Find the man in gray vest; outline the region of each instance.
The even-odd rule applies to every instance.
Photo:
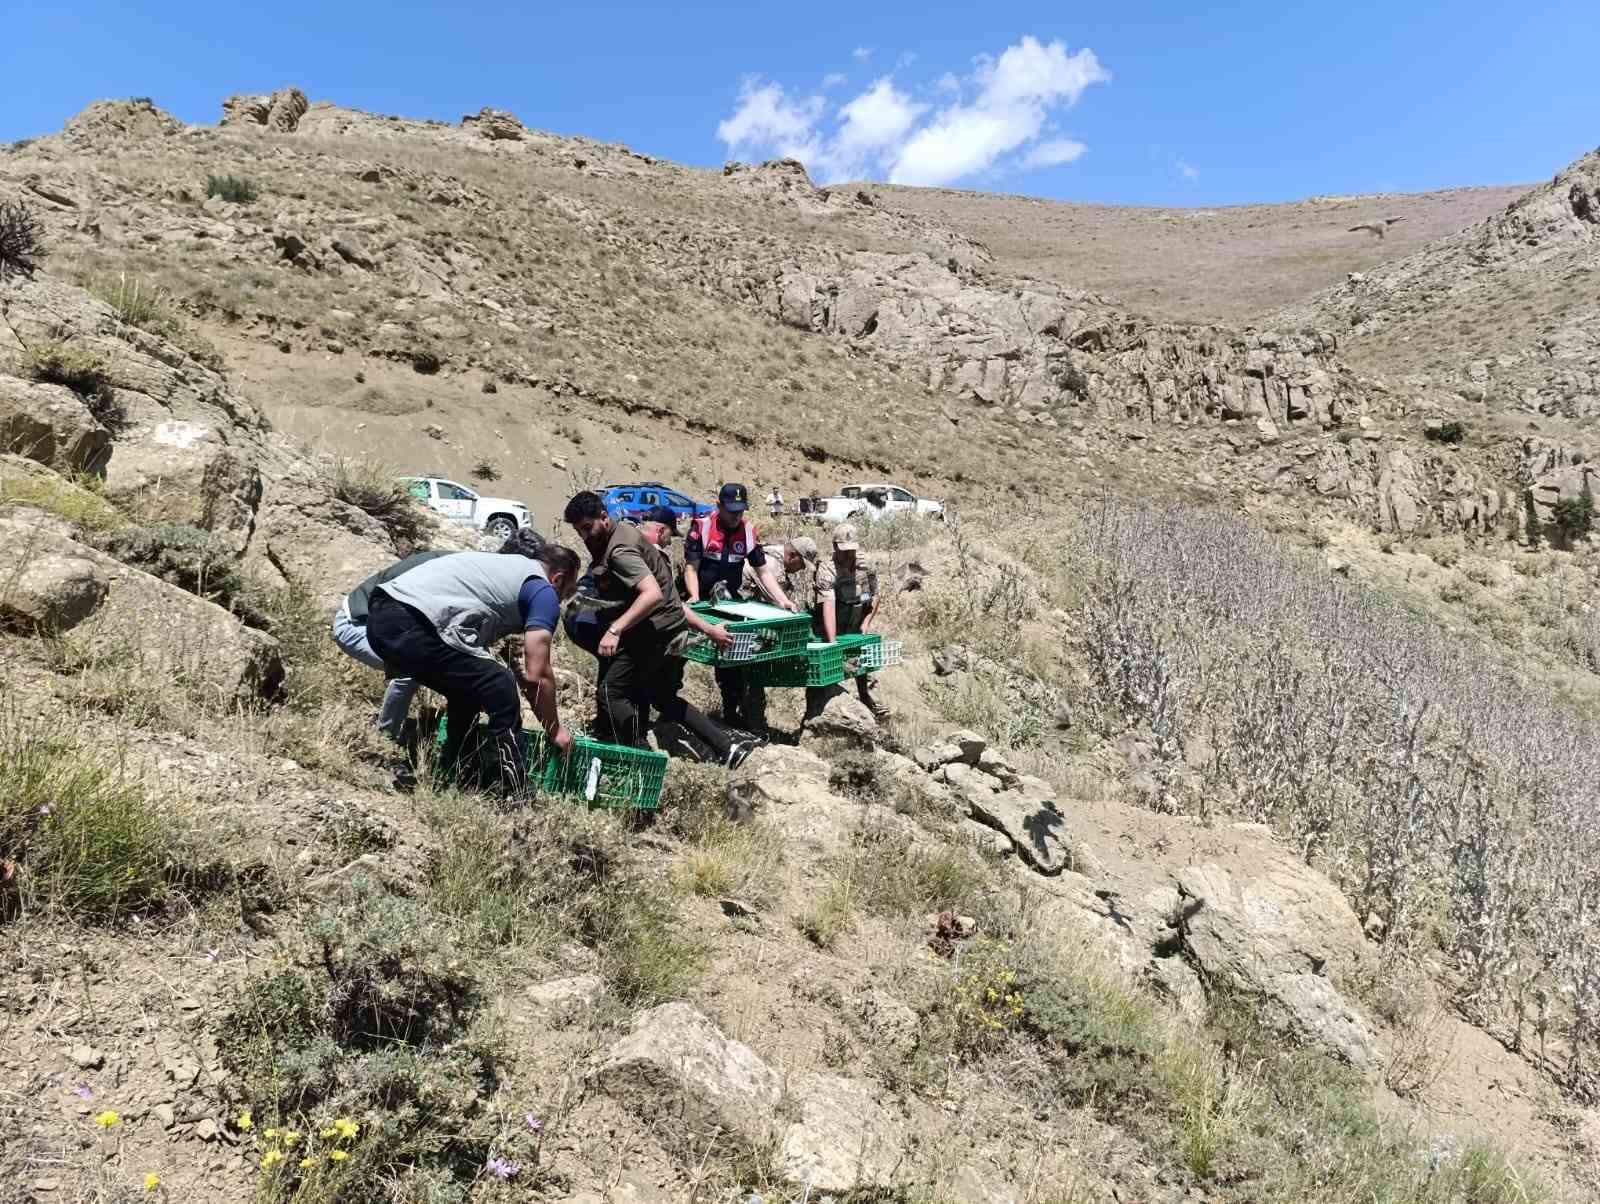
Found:
[[[376,586],[393,579],[425,562],[450,553],[443,551],[423,551],[411,555],[368,577],[346,596],[335,615],[332,626],[333,639],[340,650],[363,665],[380,670],[385,668],[383,660],[371,647],[366,632],[371,594]],[[419,684],[413,677],[389,676],[377,723],[380,732],[396,744],[400,743],[411,703]]]
[[[559,620],[561,601],[575,590],[579,566],[577,554],[525,528],[507,540],[500,552],[461,552],[429,561],[373,588],[366,636],[388,670],[413,677],[448,699],[446,738],[439,761],[442,772],[455,771],[463,743],[481,711],[488,714],[488,732],[495,745],[499,792],[510,797],[525,786],[526,768],[520,739],[521,717],[517,679],[492,653],[504,636],[522,631],[526,697],[551,742],[563,754],[571,748],[572,736],[558,715],[552,657],[553,632]]]

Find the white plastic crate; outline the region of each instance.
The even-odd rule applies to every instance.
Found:
[[[875,671],[898,665],[902,663],[902,641],[881,639],[875,643],[864,646],[860,651],[857,663],[860,671]]]
[[[717,650],[717,659],[721,662],[747,661],[759,653],[765,648],[765,633],[758,630],[731,632],[732,643],[728,648]],[[710,639],[701,638],[700,647],[710,647],[711,643]]]

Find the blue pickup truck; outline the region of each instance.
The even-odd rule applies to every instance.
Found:
[[[637,484],[608,486],[600,492],[608,513],[614,518],[641,518],[645,512],[658,506],[666,506],[682,519],[690,519],[715,510],[713,505],[696,501],[685,494],[667,487],[659,482],[646,482]]]

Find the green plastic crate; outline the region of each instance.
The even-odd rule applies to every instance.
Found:
[[[876,670],[874,668],[864,667],[862,663],[864,650],[877,645],[882,637],[875,633],[857,633],[838,636],[836,641],[841,649],[842,668],[841,672],[844,677],[860,677]]]
[[[808,643],[804,657],[793,657],[764,662],[753,669],[752,674],[760,684],[773,687],[821,687],[841,682],[845,675],[843,660],[844,652],[840,645],[813,641]]]
[[[663,752],[608,744],[575,734],[570,753],[564,757],[549,746],[542,732],[523,731],[524,747],[529,766],[530,780],[536,781],[548,792],[579,796],[593,808],[658,811],[668,758]]]
[[[746,654],[727,658],[707,639],[691,646],[684,653],[685,658],[704,664],[737,667],[804,656],[812,634],[810,617],[763,604],[762,603],[696,603],[693,608],[703,619],[732,633],[750,649]]]
[[[574,733],[571,751],[565,758],[550,748],[542,732],[525,730],[521,733],[529,784],[546,792],[580,796],[593,808],[658,811],[668,756],[652,750],[606,744]],[[435,748],[443,746],[447,721],[441,715],[435,736]],[[593,763],[599,762],[593,798],[588,797],[589,777]],[[492,745],[486,740],[480,746],[483,757],[492,757]],[[493,767],[485,763],[485,772]]]

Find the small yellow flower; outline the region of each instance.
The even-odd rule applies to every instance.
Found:
[[[284,1158],[283,1153],[276,1149],[266,1151],[261,1160],[261,1168],[264,1170],[269,1169]]]
[[[278,1134],[278,1130],[275,1128],[269,1128],[264,1131],[264,1137],[269,1140],[273,1140],[277,1138]]]
[[[338,1130],[331,1126],[321,1131],[320,1136],[325,1139],[330,1139],[338,1136]]]
[[[293,1146],[299,1142],[301,1135],[298,1131],[292,1130],[284,1130],[281,1135],[281,1139],[286,1146]]]
[[[358,1134],[360,1130],[359,1124],[348,1118],[338,1118],[332,1123],[342,1140],[353,1140]]]
[[[349,1156],[347,1152],[339,1149],[335,1149],[329,1153],[328,1157],[331,1161],[340,1162],[346,1160]]]
[[[143,1182],[146,1191],[155,1191],[160,1185],[161,1181],[159,1175],[154,1172],[150,1172],[145,1175]]]
[[[251,1111],[247,1109],[239,1114],[235,1121],[236,1127],[243,1131],[249,1131],[253,1126],[253,1119]]]
[[[96,1125],[102,1128],[108,1129],[118,1124],[121,1118],[117,1112],[111,1110],[107,1110],[97,1115],[93,1118]]]
[[[310,1169],[316,1165],[317,1160],[312,1157],[305,1157],[298,1163],[300,1169]]]

